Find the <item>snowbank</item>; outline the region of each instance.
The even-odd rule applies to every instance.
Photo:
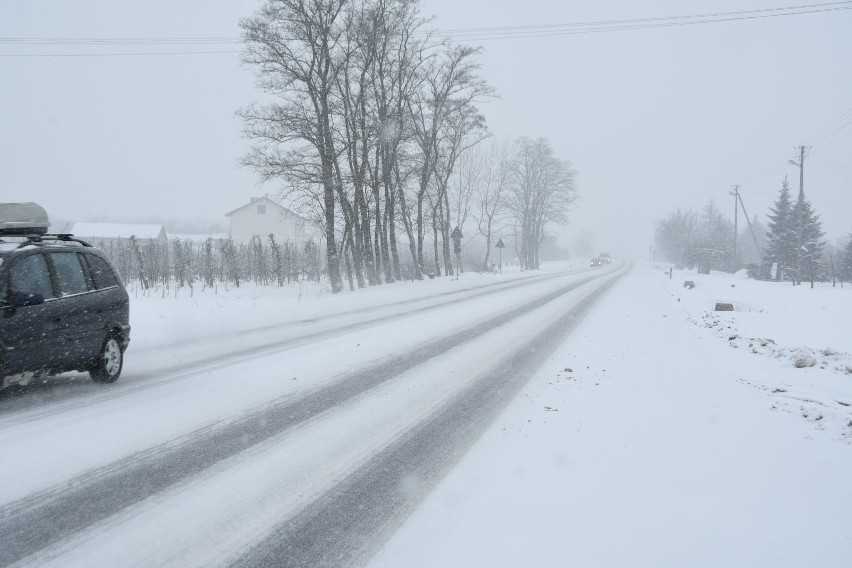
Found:
[[[731,347],[758,357],[760,372],[751,372],[740,378],[743,382],[768,393],[775,408],[800,415],[820,429],[846,437],[852,434],[852,353],[852,328],[849,319],[852,314],[852,286],[817,282],[812,290],[809,284],[794,287],[789,283],[749,280],[742,272],[735,275],[715,272],[707,275],[675,270],[671,279],[661,280],[671,296],[678,302],[678,314],[690,324],[706,329],[713,336]],[[716,302],[733,303],[734,311],[714,311]],[[686,281],[694,282],[695,288],[684,287]]]

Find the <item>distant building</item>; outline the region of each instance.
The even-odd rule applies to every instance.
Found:
[[[160,224],[101,223],[82,222],[72,224],[66,232],[70,233],[81,239],[101,243],[124,241],[128,240],[131,236],[141,243],[153,242],[168,243],[168,237],[164,227]]]
[[[226,214],[230,221],[230,239],[238,244],[246,244],[250,242],[253,236],[258,236],[266,242],[271,233],[278,243],[285,243],[302,244],[311,238],[310,231],[307,220],[279,204],[267,196],[251,198],[250,202]]]

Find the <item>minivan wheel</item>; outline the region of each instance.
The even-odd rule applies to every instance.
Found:
[[[111,383],[117,380],[122,369],[123,361],[123,355],[118,338],[114,335],[109,335],[104,343],[96,364],[90,371],[91,379],[96,382],[103,383]]]

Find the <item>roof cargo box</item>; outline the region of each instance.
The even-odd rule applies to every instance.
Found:
[[[47,212],[36,203],[28,202],[26,203],[0,203],[0,235],[42,235],[47,233],[49,226]]]

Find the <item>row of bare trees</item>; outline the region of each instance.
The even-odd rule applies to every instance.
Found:
[[[564,207],[573,199],[573,174],[567,164],[555,158],[547,142],[522,140],[510,150],[492,150],[488,159],[505,167],[476,171],[467,157],[489,134],[478,105],[496,95],[479,73],[478,49],[434,40],[415,0],[268,0],[254,16],[241,21],[245,44],[243,62],[255,71],[258,86],[267,96],[239,111],[251,148],[242,161],[258,173],[262,181],[280,183],[284,200],[323,228],[328,275],[333,293],[343,289],[342,267],[359,287],[401,279],[404,265],[399,249],[407,246],[413,278],[422,279],[424,274],[454,274],[450,239],[454,225],[461,227],[472,209],[473,175],[484,177],[484,204],[477,207],[476,221],[489,240],[496,221],[505,222],[506,207],[518,209],[518,218],[512,229],[524,267],[537,267],[537,247],[547,222],[564,220]],[[520,192],[502,194],[511,179]]]
[[[732,270],[731,247],[733,231],[733,222],[723,214],[712,199],[701,211],[690,209],[679,209],[669,212],[665,218],[656,223],[654,243],[656,255],[661,259],[672,263],[678,268],[697,268],[700,273],[708,273],[712,270]],[[736,268],[741,264],[736,259]]]
[[[484,242],[483,268],[489,268],[494,243],[499,239],[508,240],[522,269],[538,269],[540,264],[540,249],[546,235],[545,228],[551,224],[564,224],[569,206],[576,200],[575,173],[567,161],[557,158],[549,142],[544,139],[521,138],[511,143],[482,144],[459,161],[454,184],[448,192],[454,205],[453,216],[456,226],[463,226],[467,219],[471,218]]]
[[[228,283],[238,286],[246,281],[261,285],[282,285],[303,280],[318,280],[324,275],[319,248],[311,241],[301,244],[279,243],[270,235],[265,239],[256,236],[248,243],[235,243],[231,240],[209,238],[203,242],[176,238],[169,241],[128,239],[100,241],[94,240],[92,244],[103,250],[120,274],[125,285],[137,284],[143,289],[159,286],[192,287],[197,283],[205,287],[211,287],[218,283]]]

